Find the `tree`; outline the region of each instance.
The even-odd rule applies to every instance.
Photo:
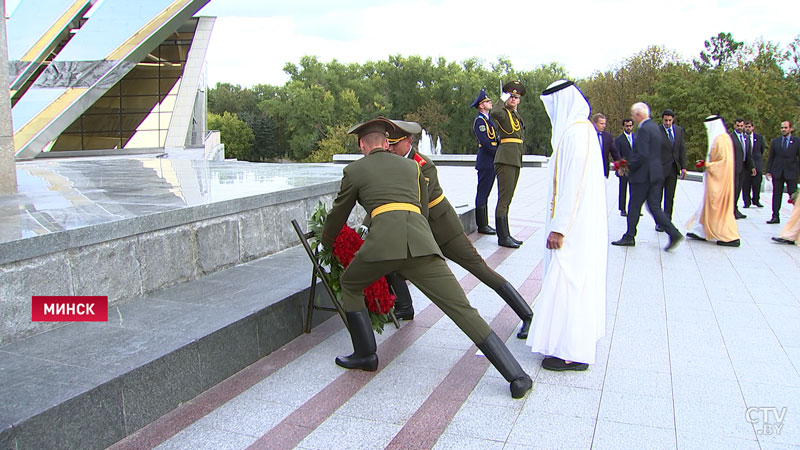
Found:
[[[255,139],[253,132],[246,123],[239,119],[236,115],[229,112],[225,112],[221,115],[209,113],[208,117],[208,128],[214,130],[219,130],[222,142],[225,146],[225,156],[229,158],[234,158],[242,160],[253,161],[253,146]]]
[[[743,47],[743,42],[733,40],[732,33],[721,32],[716,36],[704,41],[705,50],[700,52],[700,59],[694,61],[695,67],[699,70],[711,68],[714,69],[727,69],[731,68],[737,57],[740,56],[740,51]]]

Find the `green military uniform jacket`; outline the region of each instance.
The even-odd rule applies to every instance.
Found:
[[[464,233],[463,226],[455,210],[444,195],[438,180],[438,172],[435,166],[429,157],[420,154],[412,149],[408,156],[419,164],[426,183],[429,201],[429,224],[437,243],[441,245],[448,242],[457,236]]]
[[[344,169],[340,189],[323,226],[322,245],[331,246],[357,201],[370,216],[376,208],[392,203],[411,204],[420,208],[420,213],[401,210],[392,210],[372,217],[370,228],[364,243],[358,252],[360,258],[370,262],[374,261],[397,260],[430,255],[442,255],[434,239],[427,221],[428,211],[428,199],[427,190],[419,188],[425,184],[420,167],[414,162],[391,153],[381,148],[376,148],[363,158],[348,164]]]
[[[492,108],[490,116],[496,125],[496,131],[499,142],[495,156],[494,163],[522,167],[522,156],[524,153],[524,124],[517,111],[510,111],[503,103],[499,103]],[[503,142],[508,139],[514,140],[515,142],[509,141]]]

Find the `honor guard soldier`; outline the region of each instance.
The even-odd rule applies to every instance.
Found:
[[[422,128],[418,123],[395,120],[391,120],[397,128],[389,133],[390,152],[413,160],[419,165],[427,186],[429,215],[428,222],[436,242],[445,258],[450,259],[471,273],[482,282],[491,288],[507,303],[523,322],[517,337],[523,340],[527,337],[533,313],[530,307],[510,282],[489,267],[474,247],[465,233],[459,216],[446,197],[438,181],[438,170],[430,158],[415,151],[412,147],[412,136],[421,132]],[[395,304],[395,313],[398,317],[408,319],[413,317],[413,305],[404,280],[394,273],[386,277],[394,289],[397,296]]]
[[[496,177],[494,166],[494,160],[498,142],[494,123],[489,115],[493,105],[491,100],[486,93],[483,88],[470,106],[479,110],[473,122],[473,132],[478,142],[478,151],[475,168],[478,176],[477,192],[475,201],[477,229],[479,233],[490,235],[496,234],[496,230],[489,226],[488,217],[488,198]]]
[[[524,150],[524,124],[518,113],[517,108],[521,98],[526,92],[525,86],[521,82],[514,80],[503,85],[502,104],[496,105],[492,108],[490,116],[496,125],[497,135],[499,143],[494,160],[494,164],[498,185],[498,199],[495,214],[496,231],[499,245],[511,248],[518,248],[523,242],[510,236],[508,217],[510,204],[519,178]]]
[[[340,189],[323,226],[322,244],[330,248],[357,201],[371,218],[370,233],[341,277],[342,300],[354,351],[351,355],[336,358],[337,366],[374,372],[378,366],[377,347],[369,316],[364,301],[363,289],[385,274],[395,271],[413,283],[426,295],[475,343],[510,384],[511,395],[521,399],[532,386],[532,382],[505,345],[468,301],[458,282],[445,262],[428,225],[428,197],[420,167],[414,161],[396,156],[388,151],[387,132],[394,130],[396,126],[386,118],[380,117],[352,127],[348,132],[358,135],[360,147],[364,157],[347,165],[344,169]]]

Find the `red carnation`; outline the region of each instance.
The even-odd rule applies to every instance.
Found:
[[[705,161],[703,160],[697,160],[696,163],[696,168],[700,169],[705,167]]]

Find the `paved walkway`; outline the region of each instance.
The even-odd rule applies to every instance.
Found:
[[[764,224],[770,215],[768,208],[743,210],[749,217],[738,222],[742,239],[741,248],[725,248],[703,242],[687,241],[674,252],[665,253],[666,235],[655,232],[652,218],[646,214],[640,222],[636,248],[609,247],[606,336],[597,344],[598,360],[587,372],[559,373],[539,370],[541,358],[514,336],[519,320],[492,291],[458,266],[450,264],[470,299],[534,379],[534,388],[523,400],[512,400],[506,383],[454,324],[412,287],[417,317],[397,330],[390,326],[378,338],[379,372],[344,371],[333,363],[334,356],[351,352],[350,339],[337,316],[114,446],[118,448],[206,449],[281,448],[320,449],[378,449],[387,448],[488,449],[563,448],[800,449],[800,248],[770,242],[781,226]],[[532,303],[540,287],[547,169],[524,168],[511,210],[512,234],[526,242],[519,250],[500,248],[492,237],[472,234],[477,250]],[[472,203],[475,172],[470,168],[440,167],[443,186],[453,204]],[[699,203],[703,185],[681,180],[676,196],[675,225],[683,224]],[[623,234],[626,221],[616,212],[617,179],[612,176],[607,183],[610,236],[596,237],[610,242]],[[782,213],[784,223],[790,212],[787,204]],[[769,192],[761,202],[769,204]]]

